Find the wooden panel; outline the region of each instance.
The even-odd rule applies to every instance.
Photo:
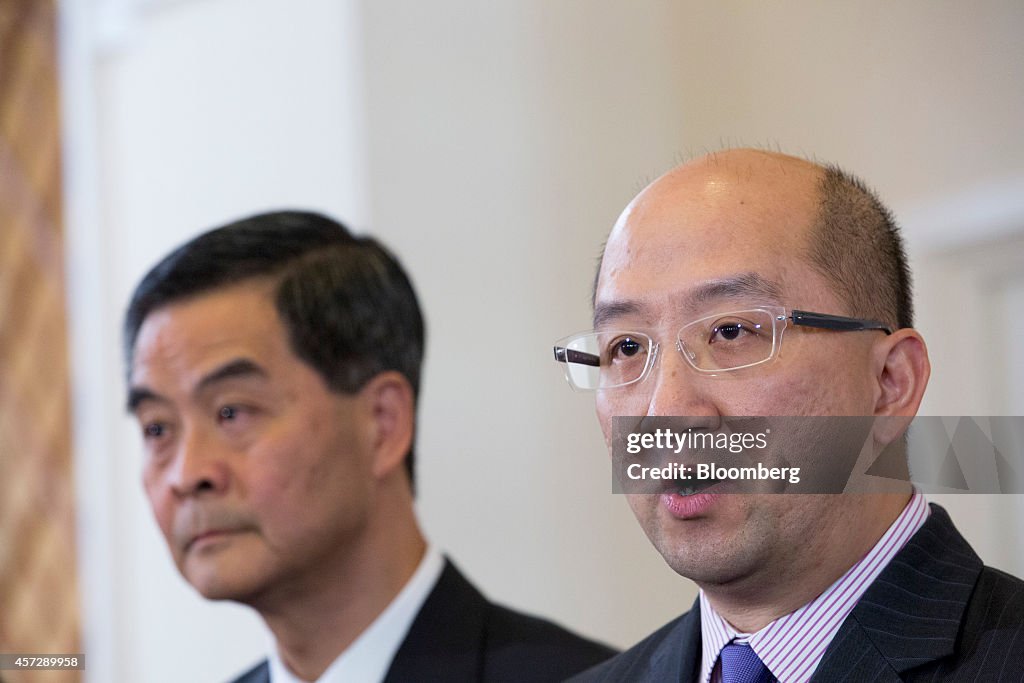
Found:
[[[55,0],[0,0],[0,652],[69,653],[81,651],[76,569],[68,373],[64,296],[56,35]],[[0,681],[81,681],[80,672],[2,671]]]

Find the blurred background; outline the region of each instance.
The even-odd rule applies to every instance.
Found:
[[[130,291],[145,270],[169,249],[205,229],[258,211],[284,207],[320,209],[390,244],[412,274],[428,319],[428,351],[419,422],[419,508],[428,536],[453,556],[491,598],[542,614],[616,645],[627,646],[689,607],[696,589],[665,566],[609,484],[607,457],[589,396],[571,393],[550,355],[552,340],[589,326],[589,290],[600,245],[620,210],[644,184],[684,158],[725,146],[756,145],[839,163],[867,179],[894,210],[907,235],[916,274],[919,326],[929,343],[935,372],[922,413],[940,415],[1024,415],[1024,5],[1017,0],[815,2],[531,0],[0,0],[0,652],[87,652],[86,682],[224,681],[264,655],[269,641],[256,614],[235,605],[205,603],[177,576],[140,490],[140,438],[124,411],[119,322]],[[1016,496],[948,496],[942,501],[987,563],[1024,575],[1024,503]]]

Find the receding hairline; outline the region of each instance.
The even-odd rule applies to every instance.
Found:
[[[661,190],[663,186],[694,184],[692,175],[722,170],[747,181],[766,176],[764,166],[771,163],[782,175],[787,176],[803,173],[805,177],[799,185],[792,188],[791,192],[795,195],[806,193],[805,198],[810,200],[809,213],[805,216],[807,224],[802,240],[802,256],[809,258],[810,247],[819,228],[819,218],[824,197],[823,189],[829,170],[836,167],[804,158],[775,151],[752,148],[732,148],[707,153],[674,166],[646,186],[631,200],[622,214],[629,212],[636,203],[649,193]],[[621,214],[599,249],[591,294],[592,310],[596,303],[604,256],[612,235],[622,218]]]
[[[828,166],[809,159],[776,151],[753,148],[732,148],[710,152],[677,165],[667,171],[645,187],[638,196],[652,187],[677,176],[685,176],[708,168],[733,170],[741,175],[761,171],[762,167],[770,165],[784,175],[788,175],[793,171],[800,171],[820,179]]]
[[[709,173],[708,169],[727,169],[730,175],[755,182],[765,177],[765,164],[772,164],[784,175],[794,172],[806,174],[806,180],[784,190],[797,195],[806,190],[810,212],[795,255],[824,276],[836,294],[859,316],[881,320],[895,327],[910,327],[913,323],[912,280],[902,235],[891,211],[862,179],[833,163],[823,163],[774,151],[743,148],[709,153],[675,167],[644,188],[630,203],[617,223],[616,227],[644,195],[666,183],[693,184],[692,173]],[[592,310],[596,303],[606,248],[614,232],[614,227],[598,255],[591,295]],[[880,282],[869,282],[864,269],[880,275]]]

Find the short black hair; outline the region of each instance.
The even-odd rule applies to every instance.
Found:
[[[176,248],[146,274],[134,291],[125,315],[123,337],[126,372],[130,376],[138,333],[148,315],[161,307],[253,279],[267,278],[276,281],[275,306],[288,335],[292,351],[317,372],[334,393],[354,394],[378,373],[389,370],[399,371],[411,384],[414,396],[418,398],[426,329],[414,289],[398,260],[374,238],[353,235],[344,225],[323,215],[300,211],[279,211],[255,215],[211,230]],[[404,461],[410,484],[414,486],[414,455],[412,445]]]
[[[913,327],[912,282],[903,239],[891,213],[872,190],[860,179],[834,165],[823,167],[823,174],[818,186],[819,196],[818,214],[809,238],[809,261],[830,282],[851,308],[850,315],[883,321],[894,329]]]

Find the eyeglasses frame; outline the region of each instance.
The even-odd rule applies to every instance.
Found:
[[[893,334],[893,329],[884,323],[876,320],[857,318],[792,309],[787,315],[785,307],[775,306],[756,306],[748,309],[712,314],[687,323],[679,328],[676,334],[676,348],[694,370],[707,375],[734,371],[762,364],[773,360],[781,347],[783,332],[791,321],[793,325],[840,332],[880,330],[887,335]],[[773,324],[773,345],[770,355],[763,360],[740,366],[723,369],[703,369],[696,366],[689,354],[684,351],[680,340],[682,329],[712,317],[724,316],[755,310],[771,313]],[[567,348],[561,345],[579,336],[594,333],[594,331],[575,333],[559,340],[553,348],[555,361],[567,364],[571,362],[600,368],[600,356]],[[591,389],[577,386],[572,380],[566,367],[566,379],[573,391],[595,391],[620,388],[643,381],[648,376],[656,361],[660,343],[645,333],[632,331],[633,334],[641,334],[651,342],[651,350],[647,355],[645,366],[637,378],[625,383]],[[774,327],[780,322],[784,325],[781,331]]]

